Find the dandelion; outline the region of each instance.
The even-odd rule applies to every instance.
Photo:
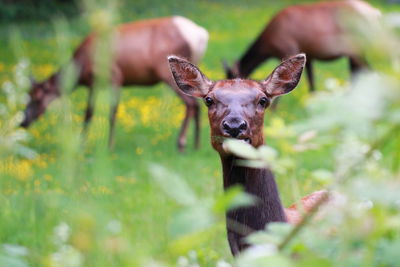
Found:
[[[112,190],[111,190],[105,186],[98,186],[97,188],[93,188],[92,187],[91,192],[94,194],[109,195],[113,193]]]
[[[126,104],[125,103],[121,103],[118,108],[117,116],[116,114],[117,119],[125,129],[126,130],[128,130],[134,127],[135,123],[134,116],[126,109],[128,109]]]
[[[136,179],[132,177],[130,178],[126,178],[122,176],[116,176],[116,180],[118,183],[127,184],[132,184],[136,183]]]
[[[276,117],[272,119],[271,120],[270,126],[266,127],[265,130],[266,135],[271,137],[278,138],[282,138],[289,137],[294,135],[294,133],[292,129],[286,126],[285,122],[282,118],[278,117]]]
[[[50,64],[41,64],[43,65],[39,65],[34,68],[34,72],[38,74],[40,76],[38,77],[44,78],[50,76],[54,71],[55,73],[55,66],[54,66]]]
[[[89,233],[85,231],[79,231],[72,237],[72,241],[71,242],[73,245],[75,247],[81,251],[88,251],[92,246],[93,241]]]
[[[29,160],[24,159],[20,160],[16,160],[15,158],[11,157],[9,158],[4,160],[0,162],[0,173],[13,177],[20,181],[26,181],[31,177],[33,173],[32,166],[32,162]]]
[[[219,178],[221,175],[220,171],[216,170],[213,172],[213,177],[215,177]]]
[[[137,147],[135,151],[137,155],[142,155],[143,153],[143,149],[141,147]]]

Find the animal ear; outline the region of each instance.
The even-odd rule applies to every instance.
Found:
[[[194,65],[188,61],[184,59],[180,58],[176,56],[169,56],[168,59],[170,68],[174,78],[177,85],[185,94],[197,97],[204,97],[208,92],[213,83]]]
[[[267,78],[267,79],[261,82],[266,94],[272,97],[275,97],[281,95],[286,94],[293,90],[297,85],[301,77],[302,72],[305,65],[306,59],[306,54],[298,54],[298,55],[291,57],[284,61],[277,67],[274,70]]]

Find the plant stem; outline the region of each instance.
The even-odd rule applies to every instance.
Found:
[[[328,200],[331,194],[332,189],[328,189],[327,190],[326,194],[320,199],[314,205],[307,214],[305,214],[299,224],[294,227],[278,246],[278,248],[280,251],[284,249],[294,237],[296,237],[301,230],[306,226],[316,213],[321,205]],[[378,148],[385,144],[387,140],[391,138],[393,134],[400,130],[400,125],[396,125],[391,128],[388,131],[384,136],[373,143],[362,159],[366,159],[372,156],[372,153]],[[343,176],[342,179],[335,179],[335,183],[332,183],[330,187],[331,188],[339,181],[343,182]]]
[[[278,250],[283,250],[288,244],[308,223],[311,219],[316,213],[321,205],[328,200],[331,194],[330,191],[327,191],[322,198],[320,198],[301,220],[299,224],[296,225],[292,230],[278,246]]]

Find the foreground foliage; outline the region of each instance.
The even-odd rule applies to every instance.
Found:
[[[33,128],[26,131],[17,127],[22,118],[21,109],[26,100],[29,69],[42,79],[66,63],[76,40],[73,22],[58,20],[54,25],[54,33],[50,39],[34,39],[26,45],[17,34],[12,36],[12,45],[3,48],[16,56],[4,55],[4,62],[0,62],[2,88],[0,111],[0,266],[230,266],[328,266],[332,265],[359,266],[395,266],[399,260],[400,239],[399,168],[400,146],[399,135],[400,105],[398,55],[386,53],[393,50],[386,46],[399,43],[392,32],[378,28],[380,38],[364,41],[369,45],[371,61],[380,73],[366,73],[351,83],[347,82],[345,61],[317,67],[319,93],[309,97],[306,84],[302,84],[291,96],[283,99],[277,112],[268,114],[265,131],[268,146],[256,150],[241,143],[227,143],[226,147],[252,161],[242,163],[271,167],[276,174],[284,203],[291,203],[307,193],[326,187],[338,200],[322,208],[320,213],[297,228],[284,224],[270,225],[267,231],[256,233],[248,239],[255,245],[235,260],[230,256],[225,234],[224,209],[251,203],[252,199],[240,193],[240,187],[222,194],[219,160],[208,144],[208,129],[204,127],[202,140],[204,148],[180,156],[174,149],[174,142],[183,113],[183,107],[165,86],[125,93],[118,115],[117,148],[111,152],[107,149],[108,87],[107,59],[98,74],[96,116],[87,137],[81,136],[81,117],[85,96],[84,92],[69,93],[74,79],[73,70],[67,69],[63,83],[65,94]],[[216,80],[223,76],[219,63],[221,57],[235,58],[257,32],[253,25],[263,26],[266,17],[260,20],[264,11],[251,3],[223,12],[225,6],[219,2],[213,4],[200,2],[198,8],[221,16],[229,22],[245,16],[249,21],[234,25],[218,23],[210,18],[193,14],[188,3],[181,9],[211,30],[211,42],[203,68],[208,76]],[[107,45],[109,30],[116,21],[127,18],[126,14],[113,12],[118,6],[113,3],[98,5],[86,0],[86,12],[80,23],[102,34]],[[29,63],[25,51],[35,51],[39,64]],[[263,5],[269,16],[281,6],[267,3]],[[166,7],[140,16],[161,15],[172,11]],[[254,74],[256,78],[263,78],[272,61]],[[137,9],[146,4],[138,2]]]

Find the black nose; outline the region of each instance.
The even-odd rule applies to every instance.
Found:
[[[242,133],[247,130],[247,125],[246,121],[243,120],[238,118],[230,118],[232,119],[227,119],[222,122],[222,127],[225,133],[228,133],[231,137],[235,138],[239,136]]]

